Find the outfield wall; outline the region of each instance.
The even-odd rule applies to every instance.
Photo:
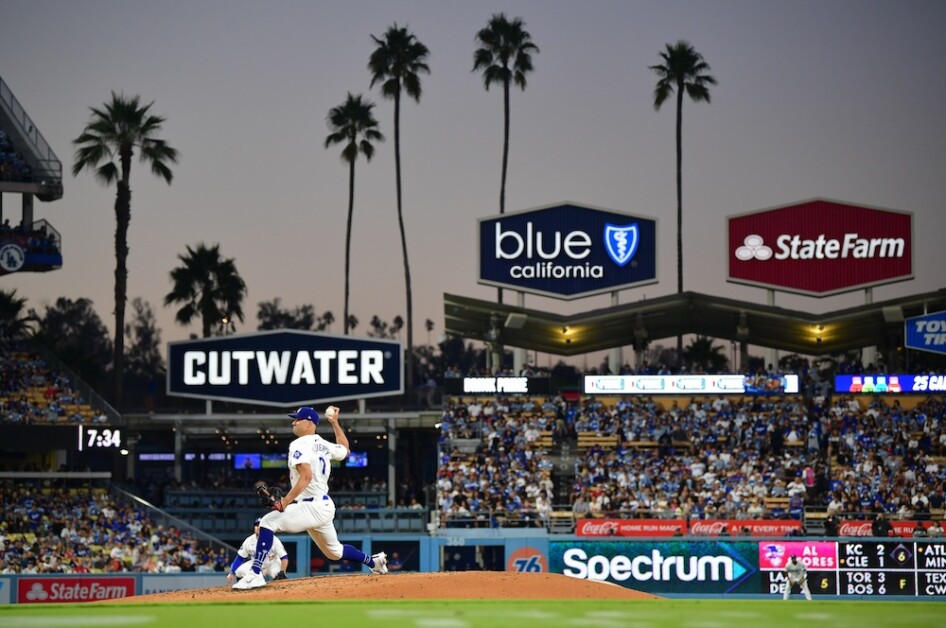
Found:
[[[686,597],[709,597],[770,598],[785,591],[784,564],[793,553],[809,566],[809,586],[814,597],[849,598],[946,599],[946,540],[849,537],[836,539],[667,537],[644,539],[549,536],[538,530],[445,529],[435,536],[401,535],[341,536],[343,542],[356,545],[368,554],[380,551],[401,556],[402,570],[429,572],[474,569],[560,573],[573,577],[607,582],[659,595]],[[44,574],[0,576],[0,603],[59,603],[96,601],[171,590],[225,586],[225,571],[206,574]],[[290,578],[344,572],[339,563],[323,562],[308,535],[287,535],[281,538],[290,553]],[[352,569],[367,572],[367,568],[359,565]]]

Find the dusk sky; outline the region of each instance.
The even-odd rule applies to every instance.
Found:
[[[45,218],[61,233],[64,264],[60,271],[5,276],[0,283],[40,311],[60,297],[91,298],[108,330],[113,333],[114,188],[104,188],[87,171],[72,177],[73,141],[111,91],[138,96],[167,121],[160,136],[181,152],[170,187],[137,162],[133,165],[128,296],[145,298],[156,312],[164,343],[200,333],[199,323],[183,329],[162,302],[171,287],[169,273],[189,244],[219,244],[248,284],[241,332],[256,330],[257,303],[280,297],[285,308],[311,304],[342,319],[348,171],[337,146],[324,150],[327,112],[352,92],[370,99],[385,137],[371,162],[357,161],[350,309],[361,321],[354,335],[364,335],[373,314],[387,321],[406,313],[403,266],[396,217],[392,103],[369,87],[372,40],[397,21],[430,48],[430,75],[422,76],[422,100],[402,102],[401,128],[404,208],[414,291],[415,344],[426,344],[425,319],[434,320],[433,343],[443,331],[443,293],[492,300],[497,290],[477,284],[476,220],[498,213],[503,121],[501,88],[484,89],[481,74],[472,72],[475,34],[495,11],[522,18],[539,49],[526,89],[511,94],[511,132],[506,211],[515,211],[569,201],[658,219],[658,284],[620,292],[622,304],[676,292],[674,102],[653,110],[654,66],[666,44],[685,38],[703,55],[717,81],[710,104],[685,101],[683,115],[684,289],[765,303],[765,290],[726,283],[726,216],[818,197],[914,213],[915,280],[874,288],[874,302],[943,288],[946,263],[946,121],[946,4],[939,0],[665,1],[324,1],[166,0],[159,2],[91,0],[0,0],[0,73],[65,166],[63,199],[35,204],[35,219]],[[776,304],[819,313],[864,303],[863,290],[820,299],[779,293]],[[566,314],[609,306],[608,294],[567,302],[526,295],[526,306]],[[19,197],[4,194],[4,216],[19,220]]]

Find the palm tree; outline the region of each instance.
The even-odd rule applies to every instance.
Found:
[[[405,273],[407,330],[406,373],[406,390],[413,390],[413,321],[411,280],[407,244],[403,218],[400,149],[400,105],[402,89],[418,103],[422,92],[419,73],[430,73],[426,60],[429,54],[429,49],[404,27],[398,27],[395,22],[380,39],[372,35],[376,47],[369,59],[368,67],[372,75],[370,86],[380,83],[383,96],[394,101],[394,141],[396,176],[397,211]]]
[[[349,199],[346,234],[345,264],[344,313],[344,334],[348,336],[349,330],[348,322],[350,287],[350,248],[352,227],[355,171],[355,162],[359,153],[364,155],[366,160],[370,161],[374,154],[374,147],[371,141],[384,141],[384,137],[376,128],[378,124],[372,113],[374,103],[363,100],[361,95],[354,96],[349,92],[344,103],[331,109],[327,118],[328,125],[332,132],[325,139],[325,149],[334,144],[345,144],[340,157],[349,164]]]
[[[486,26],[475,35],[481,47],[474,52],[474,62],[473,71],[482,70],[485,88],[487,92],[492,84],[501,84],[503,89],[504,133],[499,210],[503,215],[505,204],[505,192],[508,162],[510,117],[510,87],[513,82],[524,91],[526,87],[526,74],[533,71],[532,54],[539,52],[539,48],[531,40],[531,36],[524,28],[524,21],[518,17],[509,22],[504,13],[493,14]]]
[[[127,237],[131,214],[131,198],[130,179],[132,160],[137,149],[140,162],[149,164],[152,173],[170,184],[174,176],[168,164],[177,163],[178,151],[156,137],[166,119],[149,113],[154,101],[141,107],[138,96],[127,98],[112,91],[110,100],[101,108],[90,107],[92,115],[79,137],[72,141],[76,148],[72,172],[74,177],[84,169],[93,170],[97,180],[106,186],[115,183],[117,189],[114,209],[116,218],[115,249],[116,260],[114,293],[115,303],[114,314],[115,318],[113,352],[114,406],[121,410],[123,402],[124,341],[124,322],[127,297],[127,268],[128,246]]]
[[[683,292],[683,248],[682,225],[682,109],[684,92],[695,102],[705,101],[710,102],[709,85],[717,85],[716,78],[706,74],[711,68],[687,41],[681,40],[674,45],[666,44],[666,50],[659,53],[664,64],[649,67],[660,76],[654,91],[654,106],[657,111],[672,94],[676,94],[677,113],[676,118],[676,161],[677,223],[678,293]],[[678,367],[683,354],[682,336],[678,336],[677,341]]]
[[[202,338],[210,337],[215,326],[221,325],[228,330],[235,330],[234,318],[243,321],[242,302],[247,293],[246,285],[238,273],[233,259],[221,258],[218,244],[208,248],[202,243],[195,248],[187,247],[187,254],[177,256],[183,265],[170,271],[173,288],[164,298],[164,305],[182,304],[174,319],[182,325],[189,325],[196,316],[202,322]]]
[[[27,299],[16,296],[18,292],[14,289],[8,292],[0,289],[0,341],[15,342],[28,336],[32,330],[31,324],[36,322],[35,317],[28,312],[24,317],[24,310]]]

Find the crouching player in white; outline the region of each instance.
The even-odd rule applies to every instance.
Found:
[[[231,565],[227,578],[228,585],[246,576],[251,570],[257,547],[260,519],[255,519],[254,532],[246,538],[237,553]],[[272,545],[264,560],[261,571],[262,576],[273,580],[286,579],[287,576],[285,572],[288,566],[288,555],[281,541],[274,535]]]
[[[315,433],[320,417],[312,407],[303,407],[287,416],[293,418],[292,428],[296,439],[289,445],[288,466],[292,488],[275,506],[275,510],[262,517],[259,527],[259,536],[251,571],[233,585],[234,589],[252,589],[265,586],[266,582],[261,573],[265,558],[273,544],[274,534],[307,532],[325,556],[334,562],[344,559],[366,565],[376,574],[388,574],[386,555],[383,551],[370,557],[353,546],[340,544],[333,522],[336,508],[328,493],[328,481],[333,460],[342,460],[349,455],[349,441],[338,421],[338,407],[330,406],[325,413],[326,419],[332,426],[336,443],[328,442]]]
[[[799,561],[796,555],[792,555],[785,568],[785,572],[788,580],[785,589],[783,599],[788,600],[792,590],[795,586],[799,586],[800,590],[804,595],[807,600],[811,601],[812,599],[807,580],[807,569],[805,564],[801,561]]]

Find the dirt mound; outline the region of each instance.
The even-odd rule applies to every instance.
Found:
[[[218,587],[167,592],[124,598],[129,602],[175,603],[180,602],[233,602],[283,600],[453,599],[660,599],[656,596],[612,584],[576,579],[559,574],[467,571],[435,573],[402,573],[383,576],[371,575],[337,575],[292,579],[268,583],[266,587],[247,591],[237,591],[224,584]]]

